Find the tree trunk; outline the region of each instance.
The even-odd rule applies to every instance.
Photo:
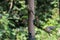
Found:
[[[34,18],[34,0],[28,0],[28,36],[29,36],[28,40],[35,40],[35,35],[33,22]]]

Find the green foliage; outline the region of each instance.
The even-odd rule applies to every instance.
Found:
[[[1,4],[0,9],[0,40],[27,40],[28,36],[28,29],[29,28],[25,27],[19,25],[19,29],[18,27],[17,29],[18,26],[16,26],[16,28],[11,29],[8,25],[9,24],[14,27],[15,27],[15,23],[14,21],[10,21],[9,19],[12,19],[21,20],[22,22],[23,23],[26,24],[23,26],[27,25],[25,26],[29,25],[27,24],[28,20],[27,22],[28,16],[27,5],[25,5],[25,0],[15,0],[14,3],[13,8],[10,13],[9,15],[8,11],[11,9],[9,9],[10,3],[9,5],[10,1],[3,1],[1,2],[0,0],[0,6]],[[58,22],[60,19],[59,20],[59,15],[58,11],[59,13],[58,9],[59,11],[58,6],[58,1],[56,0],[35,0],[35,6],[36,4],[35,9],[36,7],[35,12],[35,16],[38,16],[38,20],[39,18],[38,23],[34,23],[40,26],[38,27],[46,28],[44,27],[50,26],[54,26],[57,28],[53,31],[52,32],[50,35],[44,31],[39,28],[38,29],[35,25],[35,29],[36,37],[35,35],[36,39],[37,40],[58,40],[56,39],[60,38],[60,32],[59,34],[60,30],[59,32],[60,28],[59,30],[60,27],[60,23]],[[19,23],[17,20],[16,24],[18,22],[18,24],[21,23],[20,21]],[[24,21],[22,20],[26,20]],[[35,20],[35,22],[36,22],[36,21]]]

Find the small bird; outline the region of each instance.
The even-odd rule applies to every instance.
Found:
[[[44,29],[44,30],[49,33],[52,33],[50,32],[56,28],[57,27],[51,26],[49,26]]]

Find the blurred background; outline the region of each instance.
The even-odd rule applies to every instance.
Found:
[[[0,0],[0,40],[27,40],[28,36],[28,12],[27,9],[28,11],[27,5],[28,7],[27,2],[27,0]],[[60,40],[60,19],[59,14],[60,16],[59,11],[59,0],[35,0],[35,18],[33,22],[34,22],[35,28],[35,39],[38,40]]]

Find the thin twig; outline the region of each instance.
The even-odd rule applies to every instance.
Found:
[[[9,9],[8,13],[10,13],[13,7],[13,0],[11,0]]]

